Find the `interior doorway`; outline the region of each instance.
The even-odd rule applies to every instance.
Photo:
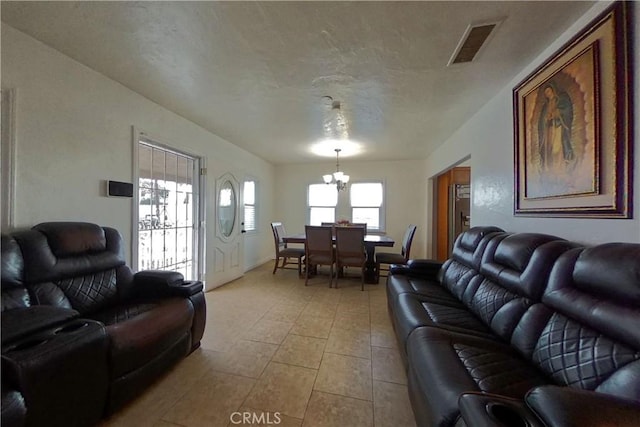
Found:
[[[462,165],[448,170],[437,177],[435,184],[435,224],[436,246],[435,251],[437,260],[444,261],[450,257],[455,239],[461,233],[469,229],[471,218],[470,211],[471,167]]]

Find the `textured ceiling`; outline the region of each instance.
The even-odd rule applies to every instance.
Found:
[[[426,157],[591,6],[593,2],[524,2],[189,2],[5,2],[1,4],[3,21],[235,144],[275,164],[324,160],[311,151],[311,146],[324,138],[323,125],[331,104],[321,97],[328,95],[340,101],[350,139],[358,143],[354,160],[413,159]],[[469,24],[503,20],[473,62],[446,67],[448,61]],[[333,145],[324,144],[332,156]]]

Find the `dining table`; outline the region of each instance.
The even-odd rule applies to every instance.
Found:
[[[364,240],[365,249],[367,256],[367,260],[365,265],[364,278],[365,283],[374,284],[379,283],[375,273],[375,247],[393,247],[395,244],[395,240],[387,235],[377,234],[366,234]],[[304,244],[306,241],[306,237],[305,233],[299,233],[282,237],[283,242],[287,244],[292,243]]]

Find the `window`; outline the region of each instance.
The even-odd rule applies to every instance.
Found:
[[[256,222],[255,187],[256,189],[255,181],[249,180],[244,182],[243,194],[244,212],[244,230],[248,232],[256,230]]]
[[[309,225],[320,225],[324,222],[335,222],[335,212],[338,199],[338,193],[335,185],[319,184],[311,184],[308,188]]]
[[[383,184],[380,182],[372,182],[368,183],[353,183],[350,187],[350,201],[352,212],[352,217],[351,222],[358,223],[367,223],[367,230],[382,230],[384,225],[382,216],[383,210]]]

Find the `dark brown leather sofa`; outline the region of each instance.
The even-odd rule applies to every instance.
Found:
[[[132,399],[170,367],[198,347],[204,331],[206,311],[202,282],[184,281],[180,273],[160,271],[142,271],[134,274],[125,263],[123,241],[116,229],[81,222],[55,222],[39,224],[31,229],[2,236],[2,426],[81,426],[94,424]]]
[[[640,426],[640,244],[611,243],[592,247],[583,247],[553,236],[531,233],[510,234],[495,227],[476,227],[461,235],[455,242],[452,257],[443,264],[426,260],[411,260],[407,266],[393,266],[387,281],[388,306],[407,371],[410,398],[418,426],[603,426]]]

